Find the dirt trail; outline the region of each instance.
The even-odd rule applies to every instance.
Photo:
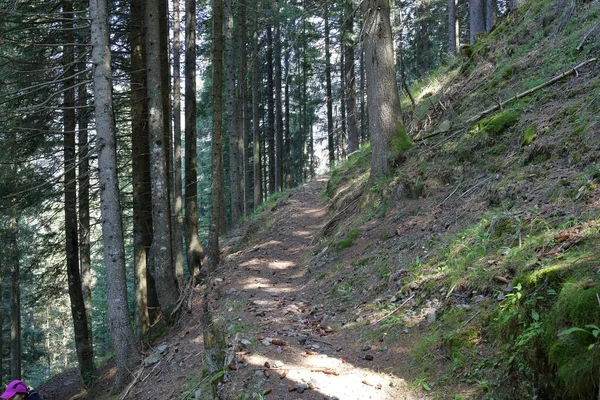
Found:
[[[281,201],[269,219],[272,225],[260,227],[257,232],[246,232],[250,239],[244,249],[226,256],[218,272],[217,282],[222,282],[219,311],[226,322],[228,341],[239,345],[235,360],[231,365],[232,370],[221,389],[225,398],[232,399],[240,395],[265,395],[270,399],[412,399],[402,380],[389,374],[375,372],[385,366],[377,362],[384,359],[375,348],[361,345],[351,332],[344,332],[335,310],[328,309],[325,291],[309,280],[307,264],[315,251],[310,247],[312,239],[327,220],[325,205],[321,199],[321,192],[327,180],[322,177],[301,187],[289,199]]]

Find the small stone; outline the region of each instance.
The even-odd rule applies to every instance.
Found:
[[[436,322],[436,313],[434,310],[427,315],[427,323],[430,325]]]
[[[296,390],[298,393],[302,393],[306,390],[310,388],[309,387],[307,384],[301,383],[303,384],[297,384],[296,386]]]
[[[372,347],[369,345],[365,345],[364,347],[363,345],[362,351],[367,351],[371,350]]]
[[[157,349],[160,354],[164,353],[168,348],[169,346],[165,344],[161,345],[157,348]]]
[[[497,299],[499,301],[501,301],[505,299],[505,295],[503,293],[499,293],[501,294],[498,294]]]
[[[373,356],[369,354],[366,354],[364,358],[366,360],[371,361],[373,360]]]
[[[242,346],[246,347],[250,345],[251,343],[250,341],[246,339],[242,339],[240,342]]]
[[[272,366],[275,368],[280,368],[284,366],[284,363],[283,362],[279,360],[275,360],[274,362],[273,360]]]
[[[306,342],[308,338],[306,335],[299,335],[297,338],[298,342],[302,345],[304,345]]]

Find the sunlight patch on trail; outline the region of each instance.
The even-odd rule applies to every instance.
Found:
[[[379,373],[358,367],[346,361],[320,353],[295,352],[287,348],[278,348],[274,346],[264,354],[255,353],[246,356],[246,361],[250,367],[260,370],[265,370],[272,374],[276,374],[289,382],[281,382],[291,388],[297,384],[307,384],[311,387],[311,391],[327,396],[335,397],[347,400],[361,400],[368,399],[379,400],[390,399],[388,389],[400,385],[406,384],[405,380],[389,374]],[[288,359],[284,365],[278,357]],[[275,354],[275,350],[284,354]]]

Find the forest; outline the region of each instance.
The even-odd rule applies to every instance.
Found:
[[[242,273],[234,258],[260,248],[283,225],[281,237],[301,236],[312,222],[277,217],[313,183],[328,179],[313,202],[327,201],[329,214],[300,246],[305,257],[289,262],[307,267],[307,292],[318,286],[333,314],[372,313],[370,325],[349,328],[361,342],[376,334],[391,350],[406,333],[412,349],[409,371],[389,372],[403,377],[402,391],[443,398],[598,398],[600,357],[600,281],[597,214],[598,180],[600,5],[599,0],[340,0],[208,0],[0,0],[0,382],[21,379],[36,387],[74,370],[91,398],[264,398],[267,389],[239,389],[234,373],[253,362],[237,360],[246,331],[228,328],[228,313],[241,307],[241,300],[220,300],[216,293],[241,291],[230,281]],[[204,347],[198,381],[189,376],[179,393],[142,394],[147,359],[163,341],[170,349],[197,311]],[[349,324],[318,321],[322,341]],[[296,399],[305,388],[294,383],[283,398]],[[385,389],[376,398],[400,398]],[[436,359],[452,372],[435,371]],[[109,385],[102,374],[113,367]],[[322,388],[319,398],[335,395]],[[480,361],[495,355],[495,365]],[[46,391],[45,398],[66,398]]]

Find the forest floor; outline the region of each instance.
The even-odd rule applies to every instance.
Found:
[[[361,310],[363,293],[353,293],[354,307],[344,308],[332,294],[330,285],[323,286],[323,279],[317,279],[315,268],[324,262],[312,262],[325,252],[314,239],[329,219],[323,194],[327,178],[318,178],[289,193],[289,197],[276,203],[268,219],[247,223],[226,240],[220,267],[209,278],[211,311],[225,329],[226,338],[234,356],[228,365],[224,382],[219,385],[220,396],[226,399],[249,398],[294,399],[413,399],[426,397],[421,391],[409,388],[410,362],[405,355],[415,342],[417,333],[406,330],[403,340],[390,347],[384,343],[385,333],[380,337],[370,337],[370,323]],[[111,394],[114,370],[107,366],[96,384],[88,391],[82,390],[79,382],[62,380],[60,375],[40,389],[47,399],[164,399],[205,398],[200,392],[203,364],[202,288],[198,286],[191,297],[191,307],[162,339],[146,352],[145,367],[131,373],[137,378],[126,393]],[[349,251],[346,256],[352,258],[357,256]]]

